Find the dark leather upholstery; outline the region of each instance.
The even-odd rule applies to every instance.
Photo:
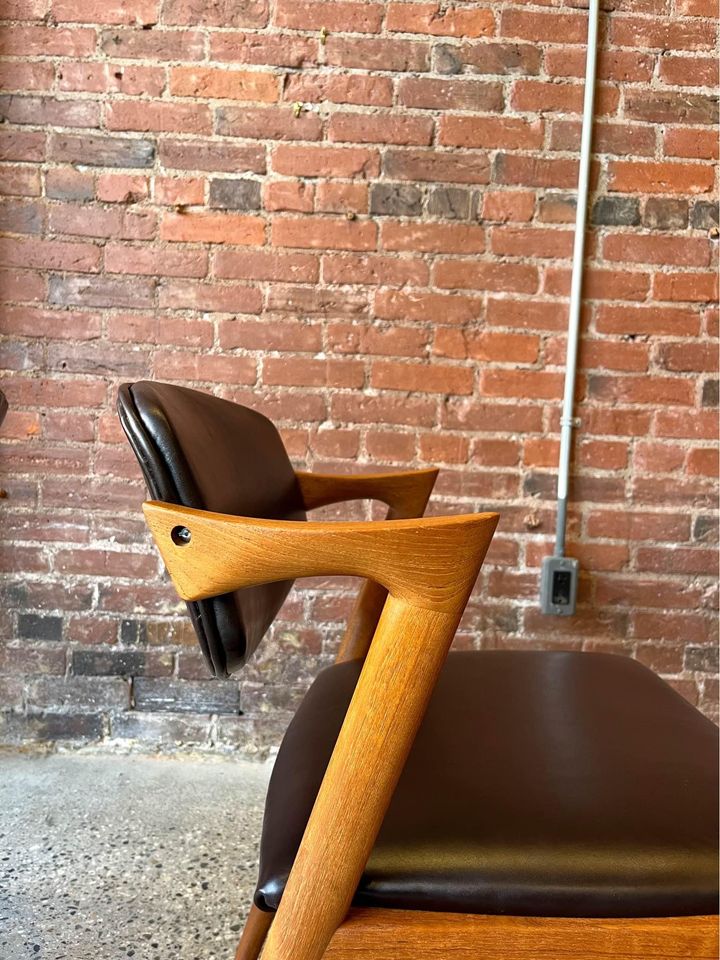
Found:
[[[583,652],[451,652],[355,898],[358,905],[457,912],[542,916],[605,917],[699,915],[717,913],[717,728],[650,671],[628,658]],[[360,670],[358,662],[330,666],[318,676],[290,725],[275,765],[267,799],[256,904],[264,910],[276,908]]]
[[[167,384],[142,381],[119,388],[118,411],[123,428],[137,456],[152,498],[214,512],[270,519],[305,520],[301,493],[292,467],[276,428],[265,416],[245,407],[198,391]],[[205,657],[214,675],[224,676],[242,666],[254,651],[286,597],[293,582],[280,582],[247,589],[187,605]]]

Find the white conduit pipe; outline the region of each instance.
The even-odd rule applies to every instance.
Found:
[[[588,27],[585,82],[576,215],[568,327],[565,380],[561,425],[559,465],[557,491],[557,507],[555,556],[564,557],[566,532],[568,489],[572,440],[574,399],[579,336],[587,209],[588,199],[598,38],[599,0],[590,0],[588,15]]]

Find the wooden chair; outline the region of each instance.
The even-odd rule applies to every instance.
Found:
[[[267,798],[258,887],[235,960],[331,960],[513,960],[717,958],[717,729],[652,672],[628,658],[590,653],[496,651],[447,653],[495,527],[496,514],[422,518],[437,471],[343,477],[295,473],[271,422],[247,408],[181,387],[143,382],[120,388],[119,415],[155,499],[144,505],[145,516],[178,593],[186,600],[210,669],[220,677],[242,665],[257,646],[296,577],[339,574],[366,578],[335,665],[320,672],[289,726],[274,767]],[[386,522],[306,523],[307,509],[355,498],[378,498],[390,507]]]

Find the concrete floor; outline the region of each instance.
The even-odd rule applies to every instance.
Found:
[[[0,960],[188,960],[231,960],[249,904],[256,876],[256,856],[270,766],[234,760],[215,761],[117,756],[59,755],[28,757],[0,755]]]

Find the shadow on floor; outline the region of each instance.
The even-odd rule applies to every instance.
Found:
[[[249,904],[256,877],[256,859],[269,766],[241,761],[199,761],[146,757],[55,755],[44,757],[18,757],[0,756],[0,958],[9,960],[231,960]]]

